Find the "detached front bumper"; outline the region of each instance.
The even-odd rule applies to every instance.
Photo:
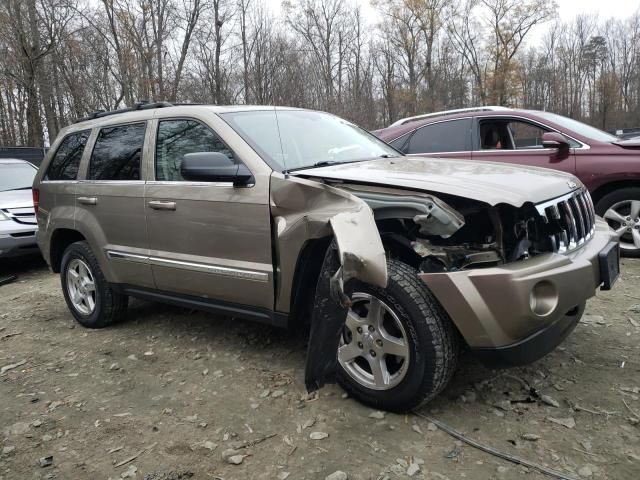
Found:
[[[561,343],[577,324],[583,312],[586,300],[594,295],[607,273],[601,270],[600,254],[616,237],[604,221],[598,219],[595,228],[595,234],[584,246],[568,254],[549,253],[526,260],[496,267],[447,273],[432,273],[419,275],[443,306],[472,350],[486,363],[492,366],[512,366],[530,363],[544,356]]]

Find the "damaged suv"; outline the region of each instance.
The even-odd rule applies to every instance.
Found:
[[[494,163],[408,158],[356,126],[330,114],[290,108],[256,107],[181,106],[159,103],[94,114],[62,130],[35,179],[33,192],[39,228],[38,243],[53,271],[60,273],[63,293],[72,315],[86,328],[109,326],[125,312],[129,295],[283,326],[310,325],[305,382],[310,391],[336,379],[352,396],[374,407],[397,411],[410,409],[438,395],[453,375],[461,346],[465,344],[490,365],[509,366],[532,362],[555,348],[580,320],[587,299],[599,288],[609,289],[618,275],[618,245],[607,224],[595,216],[589,193],[574,176],[555,171]]]

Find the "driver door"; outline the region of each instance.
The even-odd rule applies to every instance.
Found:
[[[145,207],[152,269],[157,290],[205,298],[209,301],[252,306],[272,310],[274,302],[270,215],[268,200],[268,176],[256,175],[254,185],[236,187],[230,182],[203,182],[185,181],[180,172],[182,156],[187,153],[206,152],[221,152],[229,158],[230,165],[241,161],[220,136],[203,121],[192,118],[161,118],[153,122],[154,135],[152,142],[154,153],[152,173],[146,186]]]

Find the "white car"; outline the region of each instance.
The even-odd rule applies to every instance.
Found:
[[[37,169],[31,163],[17,159],[0,159],[0,258],[4,258],[29,253],[37,252],[36,233],[37,229],[32,196],[32,185]]]

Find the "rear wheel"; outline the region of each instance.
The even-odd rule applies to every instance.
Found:
[[[640,188],[636,187],[629,187],[620,189],[605,195],[598,203],[596,207],[597,214],[603,217],[616,233],[619,239],[621,252],[624,255],[630,257],[640,257]]]
[[[352,297],[353,303],[348,313],[344,331],[338,351],[338,382],[353,397],[370,406],[392,411],[407,411],[429,401],[441,391],[449,381],[456,367],[459,348],[458,335],[448,316],[425,285],[418,277],[415,268],[392,259],[389,263],[389,280],[386,290],[359,282],[354,282]]]
[[[89,328],[100,328],[110,325],[119,319],[127,309],[128,297],[115,292],[106,280],[94,255],[86,241],[72,243],[64,252],[61,268],[61,281],[63,293],[69,309],[77,321],[82,325]]]

